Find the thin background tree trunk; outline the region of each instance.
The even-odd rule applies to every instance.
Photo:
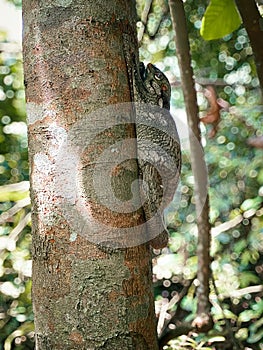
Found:
[[[199,284],[197,288],[198,306],[197,313],[197,317],[194,325],[203,330],[211,325],[209,294],[210,266],[210,230],[211,228],[209,220],[209,200],[207,192],[208,190],[208,179],[205,161],[201,143],[201,137],[200,133],[198,108],[191,64],[190,48],[183,2],[180,0],[169,0],[169,3],[175,35],[176,51],[180,69],[182,86],[187,114],[188,123],[190,130],[190,141],[191,161],[192,169],[195,181],[195,200],[197,216],[198,238],[197,254],[198,256],[198,271],[197,276]]]
[[[255,61],[257,72],[261,87],[262,90],[263,86],[263,42],[262,38],[263,32],[263,19],[260,14],[256,4],[256,0],[236,0],[236,4],[242,18],[244,26],[245,27],[249,37],[251,46],[255,57]]]
[[[97,157],[117,142],[121,143],[118,150],[128,151],[130,158],[116,169],[112,179],[118,184],[118,197],[125,202],[130,198],[130,185],[137,176],[136,151],[135,143],[125,147],[127,141],[135,137],[133,124],[122,124],[110,130],[102,129],[111,116],[106,113],[92,114],[98,108],[132,100],[130,73],[132,66],[131,53],[137,52],[135,21],[135,5],[133,1],[122,0],[114,1],[23,0],[24,35],[23,50],[28,119],[29,152],[31,172],[32,225],[33,235],[33,299],[36,335],[36,350],[139,349],[157,349],[156,325],[152,287],[151,258],[148,243],[109,253],[99,249],[96,244],[89,242],[82,233],[85,228],[75,216],[72,228],[62,207],[66,196],[73,211],[78,203],[74,187],[70,190],[66,182],[72,180],[75,158],[65,152],[63,143],[77,123],[81,126],[75,132],[76,143],[86,136],[88,145],[75,169],[83,179],[82,200],[84,196],[88,204],[79,208],[85,213],[96,215],[98,221],[114,227],[133,227],[144,222],[140,210],[125,214],[115,213],[101,205],[92,186],[92,177]],[[107,230],[101,225],[100,237],[107,239]],[[58,175],[66,181],[60,183],[54,182]],[[66,156],[60,160],[64,165],[59,169],[59,154]],[[98,175],[98,187],[105,185]],[[128,110],[130,117],[129,123],[133,121],[133,114]],[[90,130],[98,131],[94,138]]]

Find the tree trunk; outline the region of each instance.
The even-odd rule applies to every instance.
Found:
[[[248,34],[250,41],[251,46],[254,54],[256,67],[259,80],[262,90],[263,88],[263,46],[262,40],[258,39],[262,37],[263,27],[263,19],[260,14],[255,0],[236,0],[237,6],[243,21],[244,26]]]
[[[33,236],[33,299],[36,335],[36,350],[111,349],[158,349],[152,287],[151,258],[148,244],[140,241],[144,234],[142,212],[138,206],[136,181],[137,177],[136,149],[133,110],[129,103],[133,97],[131,74],[133,67],[132,53],[137,51],[135,21],[135,5],[133,1],[120,0],[116,1],[24,0],[23,5],[24,29],[24,64],[28,119],[29,152],[31,171],[32,226]]]
[[[209,220],[208,176],[201,142],[200,124],[196,94],[193,77],[193,71],[191,65],[190,47],[188,37],[184,8],[182,0],[169,0],[171,15],[175,32],[175,39],[177,55],[180,69],[182,84],[182,88],[185,102],[190,135],[191,164],[195,182],[195,198],[198,233],[198,244],[197,248],[198,262],[198,271],[197,275],[198,281],[197,294],[198,300],[197,317],[193,323],[198,328],[203,331],[210,329],[212,325],[212,320],[210,312],[209,291],[210,269],[210,232],[211,226]]]

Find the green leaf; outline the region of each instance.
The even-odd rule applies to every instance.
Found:
[[[252,284],[255,284],[260,283],[260,279],[252,272],[248,271],[245,271],[241,273],[240,274],[239,278],[240,282],[240,287],[243,288],[244,288]]]
[[[252,310],[246,310],[244,311],[239,314],[238,321],[241,322],[250,322],[254,317],[254,312],[253,314]]]
[[[209,5],[207,8],[203,18],[200,32],[202,37],[206,40],[212,40],[221,38],[226,35],[231,33],[239,27],[242,21],[234,0],[211,0]]]
[[[240,328],[235,334],[235,338],[237,338],[239,340],[246,340],[248,337],[248,329],[246,328]]]
[[[210,338],[207,339],[209,339],[209,343],[219,342],[223,342],[227,340],[226,339],[224,336],[214,336]]]
[[[247,199],[242,203],[241,207],[240,207],[242,211],[246,211],[252,209],[258,209],[260,206],[262,202],[262,197],[258,196],[254,198]]]
[[[247,338],[248,343],[252,344],[258,342],[262,340],[263,336],[263,329],[261,329],[258,333],[252,334],[250,335],[248,339]]]

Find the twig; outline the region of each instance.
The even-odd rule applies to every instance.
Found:
[[[140,23],[141,25],[138,31],[138,39],[139,45],[142,40],[144,32],[145,32],[145,28],[147,23],[149,12],[152,5],[152,1],[154,0],[146,0],[145,3],[145,4],[141,17],[141,21]]]
[[[15,205],[8,210],[2,213],[0,217],[0,223],[1,225],[5,223],[18,212],[23,208],[29,205],[30,205],[30,198],[28,197],[25,198],[17,201]]]
[[[193,282],[196,277],[196,275],[193,279],[189,280],[188,284],[187,285],[183,287],[182,291],[174,296],[169,302],[162,306],[160,313],[160,315],[158,321],[157,332],[159,336],[160,337],[161,337],[163,332],[167,327],[170,322],[170,321],[174,316],[177,312],[175,311],[169,313],[170,317],[169,320],[166,320],[167,311],[171,309],[172,309],[175,304],[180,304],[181,301],[188,292],[189,289]]]
[[[29,222],[30,222],[31,218],[31,212],[28,213],[28,214],[21,219],[20,220],[17,226],[12,230],[7,238],[9,242],[16,242],[18,239],[20,234]],[[2,256],[5,251],[6,247],[2,248],[4,249],[0,249],[0,257],[2,257]]]
[[[19,192],[19,191],[23,192],[28,191],[30,186],[29,181],[20,181],[22,182],[0,186],[0,193],[7,192]]]
[[[261,207],[257,209],[251,209],[246,211],[242,214],[240,214],[234,218],[217,226],[212,228],[211,230],[211,234],[215,237],[219,235],[220,233],[225,232],[235,227],[243,221],[243,219],[249,219],[253,217],[258,211],[263,209],[263,207]]]
[[[220,299],[228,298],[229,297],[234,298],[238,298],[243,296],[244,295],[254,293],[258,293],[263,291],[263,285],[258,285],[254,286],[251,286],[237,290],[233,291],[231,291],[228,293],[223,294],[219,294],[218,297]]]

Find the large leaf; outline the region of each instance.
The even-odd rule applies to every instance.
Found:
[[[234,0],[211,0],[209,5],[206,10],[206,11],[202,20],[201,33],[202,37],[206,40],[210,40],[217,39],[221,38],[237,29],[241,25],[242,21],[236,6]]]

